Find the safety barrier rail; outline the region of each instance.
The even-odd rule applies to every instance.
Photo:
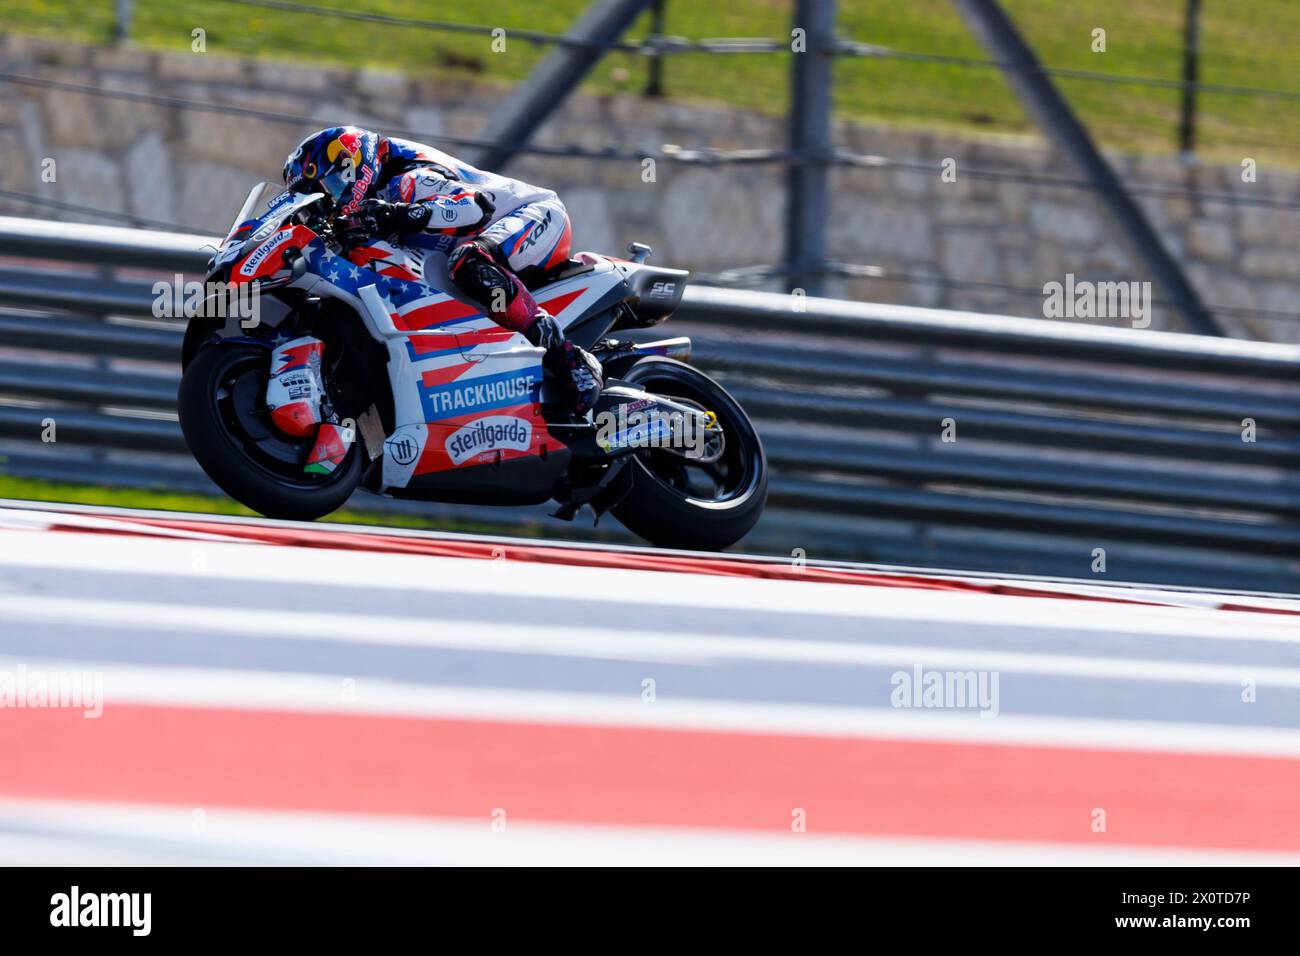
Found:
[[[784,554],[994,570],[1272,590],[1296,590],[1300,569],[1300,347],[1195,336],[711,288],[691,288],[668,329],[693,336],[695,364],[719,378],[756,418],[773,471],[769,512],[744,546]],[[174,418],[181,323],[152,318],[153,281],[200,270],[212,250],[202,237],[0,217],[0,472],[59,481],[215,492],[189,456]],[[359,493],[353,508],[437,515],[462,523],[526,531],[544,526],[546,509],[471,508],[399,502]],[[581,519],[546,533],[621,536],[608,520],[593,533]],[[55,421],[57,442],[41,441],[46,421]]]

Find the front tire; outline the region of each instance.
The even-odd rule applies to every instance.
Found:
[[[691,466],[690,461],[672,453],[653,449],[639,450],[627,466],[632,472],[632,489],[611,511],[627,528],[657,546],[690,550],[720,550],[737,542],[754,527],[761,515],[767,496],[767,465],[762,445],[746,413],[721,385],[691,366],[665,357],[644,357],[628,365],[619,364],[615,372],[618,378],[652,393],[689,400],[715,413],[725,435],[726,447],[721,460],[708,466]],[[704,480],[687,472],[705,470]]]
[[[185,368],[178,391],[178,412],[182,431],[193,456],[213,482],[234,499],[266,517],[311,521],[334,511],[346,502],[359,482],[362,469],[362,443],[354,443],[343,463],[330,476],[305,475],[301,469],[314,440],[289,438],[271,424],[264,402],[270,354],[266,348],[234,345],[213,345],[199,351]]]

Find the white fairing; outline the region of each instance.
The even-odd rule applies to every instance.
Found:
[[[427,423],[457,416],[491,416],[497,407],[528,401],[542,382],[541,350],[516,333],[509,333],[471,303],[422,282],[395,279],[326,252],[313,263],[313,273],[296,285],[313,295],[336,298],[353,306],[370,334],[386,347],[396,426],[384,444],[381,492],[405,488],[418,470],[432,431]],[[592,269],[544,287],[534,294],[541,306],[553,314],[561,327],[567,327],[624,279],[613,261],[588,253],[578,254]],[[400,267],[437,284],[445,278],[445,255],[416,253],[420,261],[412,261],[401,247],[376,244],[389,255],[374,264],[378,268]],[[454,440],[449,428],[440,428],[438,441]],[[453,449],[442,447],[453,461],[458,461]]]
[[[427,442],[428,428],[424,423],[401,425],[385,440],[382,470],[382,489],[395,488],[403,488],[408,485]]]
[[[253,187],[213,260],[213,267],[222,266],[234,261],[281,228],[291,215],[321,200],[321,196],[308,194],[300,195],[287,192],[280,192],[272,197],[257,217],[265,220],[253,231],[237,239],[233,236],[238,227],[252,218],[261,198],[271,186],[266,183]]]

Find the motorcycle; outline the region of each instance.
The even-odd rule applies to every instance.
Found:
[[[177,411],[188,447],[209,477],[233,498],[267,517],[313,520],[340,508],[358,487],[396,498],[487,505],[558,504],[554,516],[571,521],[584,505],[598,518],[609,511],[628,529],[659,547],[719,550],[741,539],[759,520],[768,490],[766,460],[759,437],[744,410],[719,384],[688,364],[691,342],[684,337],[637,341],[680,305],[688,272],[648,265],[649,247],[633,242],[627,260],[580,251],[558,269],[525,279],[530,291],[574,341],[601,362],[606,384],[591,413],[578,418],[542,365],[542,350],[491,320],[478,306],[447,292],[445,252],[453,239],[429,236],[425,247],[357,234],[324,195],[280,192],[262,205],[270,184],[257,185],[209,263],[205,286],[213,297],[256,290],[254,319],[236,309],[206,308],[190,319],[184,339]]]

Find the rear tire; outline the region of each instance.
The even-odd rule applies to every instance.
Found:
[[[638,451],[627,466],[632,472],[632,489],[611,511],[627,528],[657,546],[689,550],[722,550],[744,537],[760,519],[767,495],[767,465],[761,442],[743,408],[718,383],[691,366],[669,358],[646,357],[629,364],[618,363],[616,377],[651,392],[693,400],[717,415],[728,443],[720,464],[727,472],[725,485],[712,500],[692,493],[689,482],[680,477],[678,469],[685,471],[680,458],[652,450]]]
[[[267,517],[310,521],[332,512],[344,504],[358,485],[362,469],[362,444],[356,441],[342,464],[331,475],[321,477],[301,474],[300,466],[312,444],[312,439],[292,439],[277,432],[261,406],[271,357],[267,349],[247,346],[215,345],[200,350],[184,370],[178,393],[178,411],[182,431],[193,456],[213,482],[238,502]]]

